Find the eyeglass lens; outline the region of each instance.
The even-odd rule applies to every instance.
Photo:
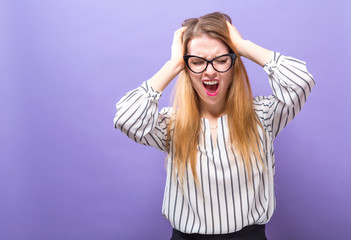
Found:
[[[212,61],[212,65],[216,71],[223,72],[228,71],[232,64],[232,60],[231,56],[222,56],[217,58],[216,58]],[[204,60],[204,59],[194,56],[193,56],[188,59],[188,65],[191,70],[195,72],[202,72],[206,69],[207,65],[207,61]]]

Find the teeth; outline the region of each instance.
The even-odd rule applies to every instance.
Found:
[[[218,81],[204,81],[203,83],[207,85],[213,85],[218,84]]]

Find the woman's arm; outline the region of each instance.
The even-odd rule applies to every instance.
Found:
[[[158,113],[158,101],[162,93],[155,91],[145,80],[142,85],[126,94],[120,99],[116,105],[117,111],[114,118],[114,124],[115,128],[120,130],[131,139],[135,142],[154,147],[164,152],[167,136],[167,127],[170,117],[171,108],[164,108]]]
[[[275,51],[272,55],[271,59],[263,68],[269,76],[269,82],[272,88],[273,94],[267,97],[265,96],[259,96],[255,98],[253,102],[256,113],[265,128],[274,139],[279,133],[301,110],[315,84],[313,77],[308,71],[305,62],[292,57],[284,56]]]
[[[262,66],[262,67],[267,63],[270,61],[271,57],[272,51],[271,51],[259,46],[252,42],[248,40],[244,40],[241,36],[237,29],[231,24],[228,21],[227,24],[230,34],[232,42],[239,55],[251,60],[252,61]]]
[[[315,84],[313,77],[308,71],[305,62],[291,57],[287,57],[275,52],[273,52],[257,45],[248,40],[244,40],[234,26],[227,22],[232,42],[239,55],[249,59],[262,66],[269,76],[269,81],[272,88],[273,94],[267,97],[263,96],[256,97],[253,102],[256,113],[265,128],[274,139],[279,133],[296,115],[299,112],[306,101],[308,96]]]
[[[165,150],[165,146],[167,135],[167,127],[170,117],[171,108],[165,108],[158,112],[158,101],[161,95],[161,93],[166,87],[184,68],[184,63],[182,53],[182,37],[185,27],[182,27],[175,32],[172,47],[172,57],[152,78],[145,82],[139,87],[129,92],[116,104],[117,112],[114,119],[114,124],[115,128],[119,129],[129,137],[136,142],[155,147],[161,150]]]

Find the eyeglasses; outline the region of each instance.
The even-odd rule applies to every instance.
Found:
[[[236,54],[234,53],[230,53],[228,54],[222,55],[210,60],[197,56],[191,55],[187,55],[183,56],[183,58],[188,68],[193,72],[197,74],[204,72],[207,68],[209,63],[211,63],[212,67],[218,72],[222,73],[226,72],[232,67],[234,63],[236,58]]]

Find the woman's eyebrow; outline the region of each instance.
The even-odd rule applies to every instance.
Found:
[[[185,55],[189,55],[202,58],[209,60],[212,60],[220,56],[222,56],[228,54],[229,54],[229,52],[227,53],[217,54],[213,56],[215,57],[210,58],[194,54],[187,54]]]

